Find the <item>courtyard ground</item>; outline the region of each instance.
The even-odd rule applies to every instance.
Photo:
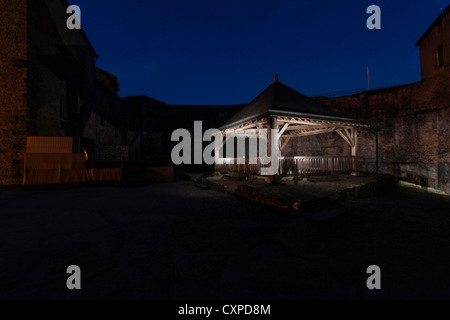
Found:
[[[450,299],[450,198],[401,187],[396,193],[334,204],[347,213],[325,224],[301,216],[272,211],[242,200],[232,195],[211,190],[199,190],[190,180],[136,188],[107,187],[42,190],[0,189],[0,299],[120,299],[124,298],[163,299]],[[68,265],[77,265],[81,267],[82,290],[70,292],[66,287]],[[380,265],[382,289],[370,291],[366,286],[368,265]]]

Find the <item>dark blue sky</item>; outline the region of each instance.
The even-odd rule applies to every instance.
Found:
[[[100,57],[96,65],[118,76],[121,88],[119,93],[121,97],[142,94],[172,104],[234,104],[248,102],[272,82],[274,72],[278,73],[280,81],[307,95],[367,87],[366,67],[370,69],[371,87],[381,87],[420,81],[419,49],[413,45],[448,4],[449,0],[408,1],[404,0],[324,0],[320,1],[314,0],[232,0],[184,1],[166,0],[162,1],[146,0],[71,0],[70,3],[80,6],[82,14],[82,26]],[[382,30],[368,30],[366,26],[366,9],[371,3],[381,7]]]

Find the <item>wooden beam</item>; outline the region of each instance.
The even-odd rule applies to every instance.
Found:
[[[327,125],[323,125],[323,124],[321,125],[310,125],[290,126],[286,129],[287,131],[302,130],[315,130],[329,128],[335,128],[336,126],[331,124]]]
[[[332,125],[336,127],[368,127],[370,126],[366,124],[349,122],[336,120],[335,121],[331,120],[310,119],[304,118],[279,117],[281,123],[299,124],[316,125],[321,125],[328,124]]]
[[[268,137],[268,135],[267,130],[263,129],[259,130],[259,128],[257,132],[259,138],[260,138],[267,141]],[[262,135],[260,131],[262,130],[265,130],[265,134]]]
[[[311,127],[311,125],[295,125],[297,126],[291,125],[288,129],[287,127],[287,131],[301,130],[306,129]]]
[[[280,120],[281,123],[286,123],[294,125],[294,124],[305,125],[321,125],[322,123],[315,122],[313,121],[295,120]]]
[[[234,127],[226,129],[225,132],[231,132],[237,130],[242,130],[254,128],[261,128],[264,126],[262,125],[267,125],[267,118],[262,118],[264,119],[254,120],[250,121]]]
[[[256,124],[254,123],[250,123],[252,124],[248,124],[246,125],[240,126],[234,129],[230,129],[230,131],[233,130],[243,130],[247,129],[256,128]]]
[[[354,141],[352,133],[352,128],[344,128],[341,130],[350,138],[353,143],[354,143]],[[350,129],[350,131],[348,130]]]
[[[347,137],[342,131],[342,129],[337,129],[336,131],[337,135],[338,133],[340,137],[341,136],[344,141],[352,147],[352,143],[351,142]]]
[[[279,131],[278,135],[278,139],[280,139],[283,134],[289,126],[288,122],[287,124],[286,122],[280,131]]]
[[[351,138],[346,131],[341,128],[337,130],[336,129],[336,133],[338,133],[344,140],[345,141],[352,147],[354,146],[354,143]]]
[[[332,132],[336,130],[336,128],[329,128],[325,129],[315,130],[305,132],[301,132],[294,134],[284,135],[287,137],[305,136],[313,135],[318,134],[327,133]]]

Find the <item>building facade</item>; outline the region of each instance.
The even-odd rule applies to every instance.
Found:
[[[420,49],[421,74],[423,79],[425,79],[448,71],[450,63],[450,7],[449,5],[427,30],[417,42],[416,44]]]

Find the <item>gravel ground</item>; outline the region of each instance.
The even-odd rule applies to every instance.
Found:
[[[273,212],[246,202],[228,194],[195,188],[193,182],[181,182],[137,188],[106,187],[51,190],[0,190],[0,299],[121,299],[125,298],[168,299],[450,299],[450,198],[403,188],[393,194],[337,204],[346,214],[328,223],[319,223],[302,217]],[[76,291],[66,289],[67,267],[74,264],[81,267],[83,289]],[[381,267],[382,290],[371,290],[366,288],[367,267],[374,264]]]

